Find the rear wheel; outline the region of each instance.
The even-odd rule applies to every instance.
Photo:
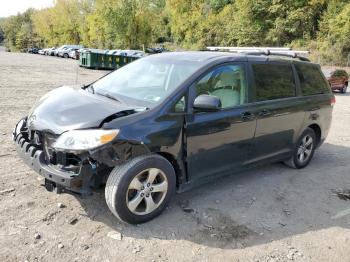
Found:
[[[160,214],[164,209],[175,191],[176,181],[175,176],[175,172],[171,164],[164,158],[158,155],[145,155],[133,159],[120,166],[113,169],[106,183],[105,196],[108,207],[115,216],[121,220],[128,223],[135,224],[147,222]]]
[[[288,160],[284,162],[287,165],[293,168],[299,169],[303,168],[307,166],[311,160],[314,154],[315,149],[317,144],[315,143],[317,142],[315,133],[312,128],[307,128],[300,137],[295,147],[293,152],[293,156]]]
[[[347,91],[347,85],[344,85],[344,86],[341,91],[342,93],[346,93]]]

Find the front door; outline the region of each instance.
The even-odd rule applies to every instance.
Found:
[[[251,106],[248,102],[248,86],[246,74],[246,65],[232,63],[219,66],[211,70],[196,83],[192,87],[197,96],[204,94],[216,96],[221,100],[222,107],[219,111],[211,112],[195,112],[187,118],[185,131],[187,147],[187,164],[190,180],[195,180],[214,175],[221,175],[241,168],[248,159],[252,148],[251,144],[253,139],[256,125],[255,115],[251,113]]]

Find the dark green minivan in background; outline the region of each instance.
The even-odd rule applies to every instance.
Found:
[[[45,188],[50,191],[75,193],[89,195],[92,188],[105,185],[105,195],[108,206],[115,216],[123,221],[134,224],[145,222],[160,214],[174,193],[184,191],[217,178],[264,164],[281,161],[294,168],[304,168],[311,160],[317,147],[321,145],[329,132],[335,100],[329,86],[318,65],[301,58],[267,54],[236,54],[221,52],[175,52],[154,55],[139,59],[78,90],[67,87],[58,88],[45,95],[16,126],[13,133],[18,152],[28,165],[45,178]]]

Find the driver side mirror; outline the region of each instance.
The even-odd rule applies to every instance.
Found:
[[[221,109],[221,101],[218,97],[209,95],[200,95],[195,99],[193,107],[196,111],[210,112],[213,111],[217,111]]]

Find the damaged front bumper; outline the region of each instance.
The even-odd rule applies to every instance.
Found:
[[[16,151],[26,164],[39,174],[45,178],[45,186],[47,190],[51,191],[55,191],[58,193],[68,192],[78,193],[82,195],[86,195],[91,193],[90,184],[92,178],[95,174],[95,169],[92,165],[88,164],[83,164],[80,168],[79,173],[76,173],[59,170],[47,163],[44,151],[39,149],[37,146],[32,144],[28,141],[25,138],[21,133],[17,134],[14,132],[14,139],[16,147]]]
[[[105,183],[111,170],[116,166],[134,157],[149,153],[148,149],[144,144],[133,141],[118,141],[114,143],[108,144],[97,149],[91,150],[84,152],[76,153],[57,151],[53,149],[45,139],[51,139],[48,133],[43,134],[43,140],[40,135],[36,137],[34,132],[27,129],[26,117],[18,122],[13,132],[13,139],[16,146],[16,150],[25,163],[40,175],[45,178],[45,186],[47,190],[59,193],[66,192],[72,192],[87,195],[92,193],[91,188],[97,188]],[[49,152],[52,148],[56,155]]]

